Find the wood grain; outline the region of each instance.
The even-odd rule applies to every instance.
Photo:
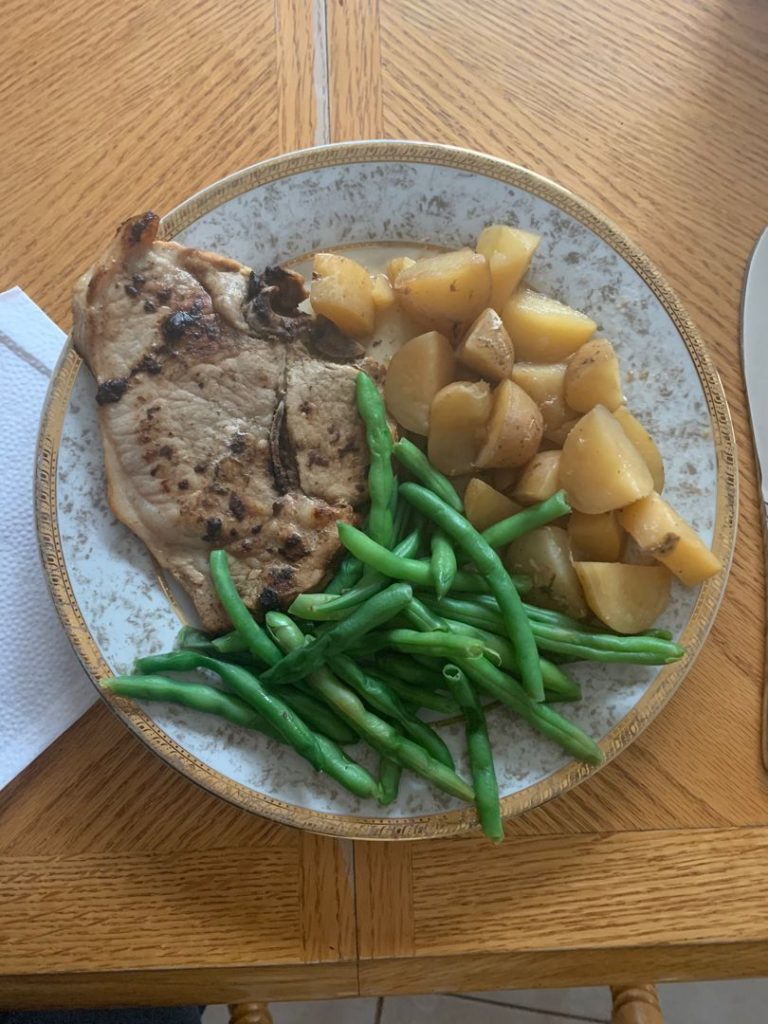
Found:
[[[3,111],[4,246],[0,287],[19,283],[66,329],[71,286],[121,218],[150,206],[163,212],[195,190],[256,159],[317,140],[388,136],[423,138],[486,150],[548,174],[605,211],[652,256],[682,297],[713,350],[731,402],[741,452],[741,533],[730,586],[711,638],[676,699],[620,759],[580,788],[507,825],[507,842],[497,850],[476,839],[424,844],[344,844],[298,833],[239,811],[200,790],[158,761],[102,707],[95,708],[0,795],[0,1007],[251,1001],[340,995],[609,983],[765,974],[768,958],[765,922],[768,788],[759,760],[759,699],[764,621],[757,496],[737,354],[739,291],[746,257],[768,214],[763,172],[768,160],[768,8],[759,0],[591,3],[445,0],[255,0],[251,3],[128,0],[115,9],[9,0],[0,15],[0,99]]]

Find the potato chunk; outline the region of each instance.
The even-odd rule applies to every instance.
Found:
[[[391,285],[385,274],[376,274],[372,276],[372,298],[376,312],[384,311],[389,309],[395,304],[395,296]]]
[[[401,272],[415,264],[416,260],[410,257],[404,256],[394,258],[387,263],[386,268],[386,275],[391,285],[394,285],[395,280]]]
[[[527,271],[534,253],[540,242],[540,236],[523,230],[505,225],[490,225],[481,232],[475,249],[486,257],[489,264],[492,282],[490,306],[499,313]]]
[[[624,431],[640,453],[647,465],[652,475],[655,491],[661,493],[664,487],[665,477],[663,461],[660,451],[650,435],[642,425],[626,407],[622,406],[614,412],[614,417],[618,420]]]
[[[652,477],[641,455],[629,440],[617,421],[605,407],[599,405],[582,417],[569,433],[563,446],[560,467],[560,484],[566,489],[570,504],[578,511],[595,514],[621,508],[649,494],[653,487]]]
[[[347,257],[331,253],[316,253],[313,262],[313,278],[310,288],[310,302],[315,313],[326,317],[346,333],[355,337],[361,337],[373,331],[375,312],[373,297],[373,284],[367,271],[357,262]]]
[[[463,323],[473,321],[488,304],[491,288],[490,271],[486,257],[467,248],[422,259],[400,272],[394,282],[394,289],[403,308],[411,315],[437,327],[449,323]]]
[[[568,418],[573,418],[573,414],[566,404],[565,397],[565,376],[567,367],[566,363],[540,364],[525,362],[517,362],[513,367],[512,380],[526,391],[537,404],[542,414],[545,432],[559,428]]]
[[[556,363],[564,360],[571,355],[593,335],[597,325],[589,317],[551,298],[528,289],[520,289],[504,306],[501,314],[502,319],[515,347],[516,356],[519,360],[542,363]]]
[[[580,347],[573,356],[568,364],[565,376],[565,399],[568,405],[577,412],[587,412],[599,403],[612,411],[618,408],[623,400],[621,384],[619,362],[612,344],[607,339],[592,339]]]
[[[431,404],[428,444],[428,456],[433,465],[448,476],[459,476],[472,471],[487,431],[487,427],[493,404],[489,385],[485,382],[461,382],[451,383],[436,394]]]
[[[384,395],[387,408],[403,428],[426,436],[429,432],[430,408],[435,395],[454,380],[455,359],[452,347],[446,338],[437,332],[429,332],[411,339],[397,351],[390,361],[384,387]]]
[[[570,541],[572,556],[575,560],[591,562],[617,562],[621,557],[625,534],[618,520],[617,511],[611,511],[593,515],[574,511],[570,516],[567,528]]]
[[[524,468],[521,476],[512,494],[513,498],[523,505],[530,505],[545,500],[555,494],[559,488],[559,468],[561,452],[556,450],[538,452],[527,464]]]
[[[477,530],[482,531],[521,510],[521,506],[483,481],[479,478],[475,477],[469,481],[463,496],[466,517]]]
[[[510,573],[522,573],[531,577],[533,588],[528,598],[534,604],[568,614],[575,618],[584,618],[588,611],[581,585],[571,563],[568,539],[565,529],[549,525],[534,530],[510,544],[504,559],[506,567]]]
[[[669,599],[671,576],[667,570],[659,566],[628,565],[612,562],[575,562],[574,566],[590,608],[599,619],[616,632],[631,634],[650,628],[665,608]]]
[[[687,586],[695,586],[722,569],[722,563],[707,547],[690,525],[664,500],[654,492],[619,512],[620,523],[642,549],[664,565]]]
[[[475,320],[456,352],[457,357],[461,362],[486,378],[496,381],[511,377],[514,363],[514,349],[499,315],[489,307]]]
[[[521,388],[510,380],[504,380],[495,388],[493,396],[493,409],[485,442],[477,457],[476,465],[481,468],[499,468],[522,465],[534,455],[541,441],[543,430],[542,416],[536,404]]]

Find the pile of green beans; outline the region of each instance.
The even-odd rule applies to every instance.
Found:
[[[511,710],[540,734],[586,764],[598,765],[604,755],[591,738],[552,705],[581,699],[581,689],[558,662],[582,660],[662,665],[680,658],[684,653],[667,632],[652,630],[637,636],[621,636],[526,603],[522,598],[531,582],[507,573],[496,549],[570,512],[563,491],[478,533],[464,515],[461,496],[418,447],[405,438],[394,443],[383,401],[372,379],[360,372],[355,395],[370,454],[368,485],[370,502],[365,530],[340,522],[337,530],[346,552],[325,592],[299,595],[286,613],[269,611],[263,625],[256,622],[237,589],[224,548],[210,553],[211,581],[233,629],[215,638],[189,626],[181,629],[175,651],[138,658],[134,674],[103,680],[101,685],[123,698],[172,702],[221,718],[292,748],[316,770],[325,773],[356,796],[386,806],[396,802],[403,772],[409,772],[454,798],[475,803],[480,827],[494,843],[503,840],[502,814],[486,712],[489,700]],[[451,749],[435,727],[422,717],[424,712],[465,722],[467,779],[462,777]],[[398,482],[396,464],[406,469],[412,481]],[[174,676],[200,672],[193,680]]]

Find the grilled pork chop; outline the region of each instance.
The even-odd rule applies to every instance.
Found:
[[[256,613],[288,604],[298,593],[322,585],[339,550],[335,521],[356,521],[355,508],[366,500],[367,447],[353,398],[357,365],[339,365],[318,356],[317,349],[347,356],[362,353],[356,345],[296,309],[306,294],[300,276],[272,267],[261,276],[225,257],[156,240],[159,218],[150,213],[122,225],[110,250],[79,282],[74,299],[74,343],[96,378],[110,504],[117,518],[133,530],[190,594],[206,630],[219,631],[228,625],[210,582],[207,559],[213,546],[227,548],[235,581],[246,602]]]

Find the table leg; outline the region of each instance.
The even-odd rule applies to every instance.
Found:
[[[267,1003],[241,1003],[241,1004],[230,1004],[230,1024],[273,1024],[272,1018]]]
[[[612,1024],[663,1024],[663,1018],[655,986],[651,985],[612,986],[613,1010]]]

